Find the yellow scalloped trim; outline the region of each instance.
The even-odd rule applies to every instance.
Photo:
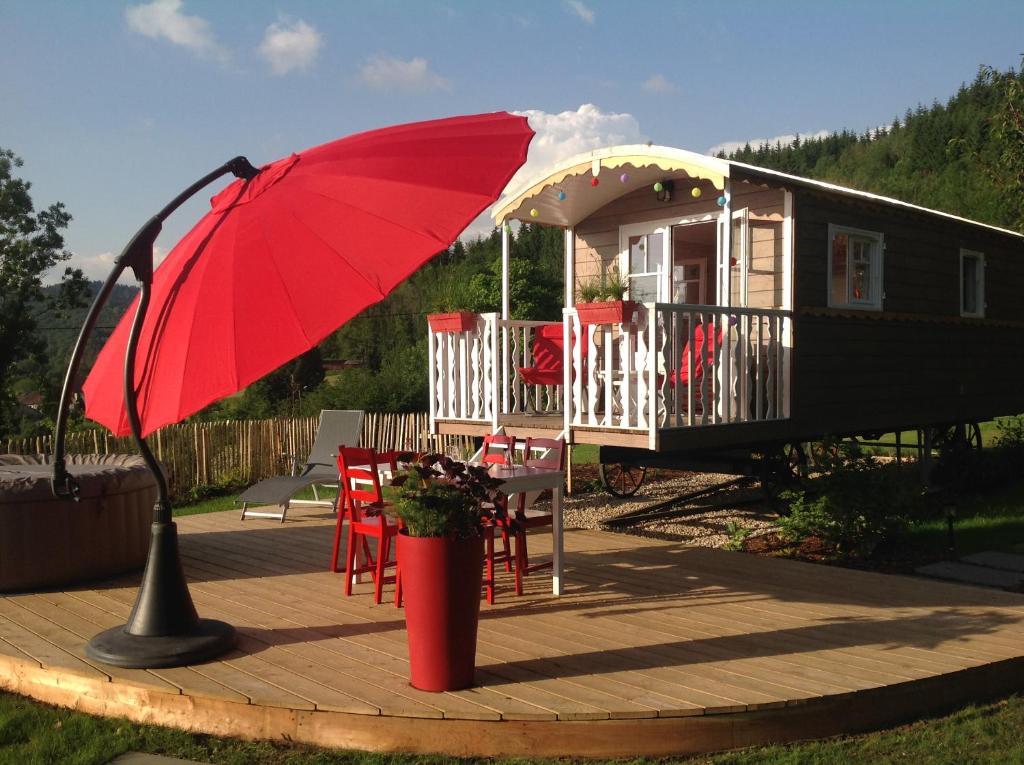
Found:
[[[720,193],[725,191],[725,176],[721,173],[698,164],[684,160],[646,155],[626,155],[600,158],[601,168],[617,169],[628,164],[637,169],[654,166],[666,172],[683,170],[692,178],[710,181]],[[587,161],[554,174],[531,187],[504,206],[494,217],[497,222],[501,222],[528,199],[538,195],[546,188],[562,183],[568,177],[592,173],[592,161]]]

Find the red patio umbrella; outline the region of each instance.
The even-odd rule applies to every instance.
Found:
[[[241,389],[310,348],[362,310],[384,298],[399,283],[454,240],[470,221],[495,200],[524,159],[533,132],[523,117],[495,113],[404,125],[366,132],[316,147],[266,165],[253,180],[237,179],[211,200],[212,208],[175,247],[154,274],[151,305],[139,338],[135,372],[143,436],[179,420]],[[104,346],[84,385],[86,415],[121,436],[130,433],[122,384],[124,357],[137,299]]]
[[[85,648],[90,657],[117,666],[150,668],[193,664],[223,653],[234,644],[234,628],[222,621],[198,618],[184,577],[165,477],[143,436],[240,389],[308,349],[360,311],[384,298],[396,285],[451,242],[477,214],[494,201],[524,160],[533,133],[525,119],[501,112],[405,125],[360,134],[295,154],[257,170],[243,157],[236,157],[192,184],[142,227],[125,248],[90,308],[69,363],[55,429],[52,484],[57,497],[76,498],[76,483],[65,461],[65,436],[71,392],[89,335],[120,274],[130,267],[141,284],[140,295],[108,340],[84,385],[87,415],[120,435],[131,432],[158,485],[152,539],[142,584],[127,624],[94,635]],[[165,219],[191,196],[229,171],[238,178],[212,199],[212,210],[180,241],[154,274],[151,249]]]

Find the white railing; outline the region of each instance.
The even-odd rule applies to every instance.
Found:
[[[792,316],[790,311],[701,305],[648,304],[638,306],[630,321],[619,324],[582,324],[575,308],[564,311],[568,329],[563,328],[563,385],[530,382],[521,370],[538,368],[535,352],[537,330],[551,322],[500,320],[495,313],[482,314],[467,332],[428,330],[431,423],[438,419],[486,422],[497,428],[503,414],[562,414],[566,425],[647,431],[652,435],[664,429],[785,419],[789,417],[790,361],[792,342]]]
[[[529,371],[524,374],[524,370],[537,370],[538,364],[535,357],[537,330],[546,326],[562,327],[561,322],[528,321],[520,320],[498,320],[502,336],[501,371],[502,389],[501,414],[556,414],[562,411],[561,383],[551,384],[531,382]],[[556,368],[544,370],[561,380],[562,372]],[[561,348],[561,335],[556,345]]]
[[[575,337],[583,339],[571,349],[572,366],[575,371],[569,397],[571,425],[654,431],[659,429],[788,418],[789,353],[792,319],[789,311],[696,305],[649,304],[639,307],[631,322],[619,324],[582,325],[575,310],[566,311]]]
[[[480,314],[474,326],[466,331],[438,331],[428,328],[429,391],[431,427],[436,419],[462,420],[497,424],[500,407],[499,394],[499,339],[497,313]]]
[[[660,372],[669,370],[668,374],[659,374],[654,395],[660,428],[784,419],[789,416],[789,370],[792,324],[792,312],[772,309],[687,305],[659,304],[653,307],[656,312],[656,363]],[[702,337],[704,353],[699,352]]]

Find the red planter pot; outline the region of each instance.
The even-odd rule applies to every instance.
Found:
[[[460,312],[429,314],[427,318],[430,328],[435,332],[465,332],[476,328],[479,316],[475,313],[467,311]]]
[[[580,319],[581,325],[596,324],[618,324],[631,322],[634,313],[639,305],[635,302],[622,300],[592,303],[580,303],[575,306]]]
[[[397,553],[401,570],[412,685],[421,690],[438,692],[468,688],[474,684],[475,659],[484,549],[482,539],[458,540],[447,538],[412,538],[403,532],[398,535]]]

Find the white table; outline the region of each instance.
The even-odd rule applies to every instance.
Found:
[[[552,552],[553,594],[559,597],[562,593],[563,563],[564,546],[563,541],[563,522],[562,511],[565,476],[564,471],[533,467],[492,465],[489,469],[490,476],[504,481],[500,490],[509,497],[512,506],[511,495],[534,491],[552,490]]]

